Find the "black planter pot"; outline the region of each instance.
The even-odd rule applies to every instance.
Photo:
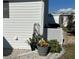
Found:
[[[37,46],[36,44],[38,43],[34,42],[30,44],[32,52],[33,51],[37,48]]]
[[[48,47],[41,47],[37,45],[37,47],[39,55],[44,56],[46,56],[48,52]]]

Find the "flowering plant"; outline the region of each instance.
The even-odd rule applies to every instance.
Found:
[[[44,47],[48,47],[48,42],[42,38],[40,41],[39,39],[38,46]]]

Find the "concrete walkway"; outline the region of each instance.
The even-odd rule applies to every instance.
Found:
[[[5,57],[4,55],[4,59],[57,59],[63,55],[64,53],[64,49],[61,49],[63,50],[59,53],[50,53],[46,56],[41,56],[39,55],[37,50],[33,51],[30,51],[26,53],[27,52],[25,52],[18,54],[12,54],[11,56],[7,56]],[[15,55],[15,56],[14,57],[14,55]]]

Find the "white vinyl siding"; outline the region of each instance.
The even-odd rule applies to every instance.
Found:
[[[33,27],[35,23],[39,23],[40,25],[40,30],[42,35],[43,29],[43,14],[44,2],[40,1],[36,2],[10,2],[9,5],[9,18],[4,18],[3,21],[3,32],[4,36],[11,45],[12,47],[16,49],[16,48],[20,48],[29,49],[30,48],[27,43],[26,40],[30,40],[28,39],[31,38],[33,33]],[[18,40],[15,39],[18,37]]]
[[[59,43],[60,44],[62,45],[63,43],[63,32],[62,28],[48,28],[47,31],[47,39],[50,40],[57,40]]]

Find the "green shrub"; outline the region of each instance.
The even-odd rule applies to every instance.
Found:
[[[49,42],[50,52],[55,53],[60,53],[61,49],[62,50],[61,46],[60,46],[58,41],[56,40],[50,40]]]

